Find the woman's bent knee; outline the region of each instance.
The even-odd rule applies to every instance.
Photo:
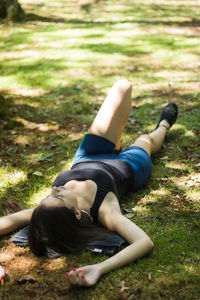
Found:
[[[122,79],[118,80],[115,84],[115,85],[120,91],[124,93],[129,92],[133,91],[132,90],[132,85],[128,80],[124,79]]]
[[[135,142],[133,145],[133,146],[137,146],[143,149],[150,155],[151,155],[152,149],[152,138],[148,135],[141,135]]]

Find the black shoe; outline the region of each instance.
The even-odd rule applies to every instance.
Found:
[[[160,116],[160,118],[157,125],[155,129],[157,129],[158,128],[160,123],[162,120],[166,120],[169,123],[170,127],[175,123],[178,115],[178,108],[176,104],[174,103],[170,103],[166,105],[163,110]]]

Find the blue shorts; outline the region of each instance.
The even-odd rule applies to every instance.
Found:
[[[148,154],[145,150],[137,146],[131,146],[126,149],[118,154],[114,153],[115,148],[115,144],[106,139],[102,137],[91,134],[86,134],[76,153],[74,157],[73,164],[83,161],[95,159],[117,159],[126,161],[132,168],[134,172],[134,176],[133,191],[137,190],[145,185],[149,178],[152,170],[152,164],[151,159]]]

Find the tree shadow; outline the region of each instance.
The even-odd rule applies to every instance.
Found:
[[[0,201],[1,205],[5,197],[10,197],[26,206],[28,205],[28,200],[33,194],[38,192],[41,188],[50,187],[53,181],[54,176],[63,170],[63,166],[68,164],[66,163],[71,161],[79,145],[83,136],[83,131],[87,129],[94,118],[97,107],[99,106],[93,98],[98,93],[90,82],[78,80],[70,85],[53,89],[45,94],[37,97],[11,96],[12,102],[10,115],[1,124],[1,143],[0,148],[1,162],[1,166],[9,166],[9,168],[13,168],[18,172],[22,171],[26,174],[26,178],[13,185],[9,184],[1,194]],[[42,172],[42,176],[38,177],[33,174],[36,171]],[[58,99],[56,105],[51,105],[52,100]],[[17,99],[21,99],[22,103],[18,103]],[[51,99],[48,105],[46,99]],[[40,160],[39,157],[47,158]],[[86,99],[85,94],[90,97]],[[64,165],[59,163],[64,161]],[[73,99],[76,94],[76,100]],[[27,100],[27,104],[23,103]],[[14,193],[17,189],[18,193]]]
[[[88,49],[94,51],[92,52],[100,53],[104,53],[109,54],[116,53],[124,55],[131,57],[132,56],[142,55],[150,53],[149,51],[142,50],[141,47],[138,46],[133,44],[134,45],[131,45],[127,46],[115,43],[107,43],[89,44],[88,43],[85,45],[81,45],[80,48],[83,49]]]
[[[158,108],[168,101],[175,101],[179,106],[178,126],[172,130],[166,140],[165,145],[157,155],[152,158],[154,166],[152,177],[147,187],[135,194],[128,196],[128,205],[132,205],[133,199],[135,204],[150,193],[162,189],[170,191],[168,195],[159,195],[154,197],[155,202],[151,201],[142,204],[141,213],[134,215],[133,221],[142,227],[152,237],[155,244],[155,251],[151,256],[125,268],[109,274],[109,279],[103,278],[97,286],[90,291],[79,288],[70,289],[66,284],[64,277],[65,272],[75,266],[94,263],[95,259],[91,254],[87,255],[67,256],[65,260],[66,267],[61,266],[54,270],[45,269],[45,263],[50,264],[49,260],[38,259],[32,270],[38,277],[38,282],[21,287],[15,282],[11,285],[5,287],[4,298],[9,299],[11,294],[15,295],[17,290],[20,297],[28,299],[42,294],[42,298],[69,299],[92,299],[95,291],[95,295],[105,290],[104,298],[110,290],[118,290],[120,283],[126,279],[126,285],[130,284],[126,295],[119,294],[115,297],[122,298],[136,296],[138,300],[145,296],[145,288],[148,295],[154,299],[157,291],[158,298],[170,298],[172,288],[175,296],[181,299],[192,298],[188,291],[191,286],[195,287],[196,275],[189,271],[191,264],[196,265],[198,256],[199,214],[193,213],[195,207],[189,200],[187,193],[187,182],[181,187],[175,180],[196,172],[200,169],[194,165],[199,162],[199,157],[195,156],[199,147],[199,123],[200,107],[198,93],[188,93],[169,87],[148,90],[133,100],[139,104],[133,115],[136,125],[136,133],[140,131],[149,132],[149,126],[158,120],[159,113]],[[42,189],[50,188],[54,177],[64,168],[60,161],[68,163],[72,158],[82,138],[69,138],[71,134],[82,134],[84,130],[83,125],[88,125],[99,105],[96,100],[98,95],[104,95],[86,80],[82,82],[78,79],[69,86],[55,88],[37,97],[30,97],[7,95],[8,99],[13,102],[11,120],[19,118],[22,126],[16,127],[16,123],[9,128],[5,128],[5,122],[1,122],[1,144],[0,149],[2,157],[1,165],[6,168],[10,166],[27,174],[27,178],[15,184],[8,184],[1,196],[1,201],[6,197],[10,197],[28,207],[30,197]],[[178,17],[183,17],[185,12],[180,8],[178,16],[175,9],[168,10],[164,7],[156,5],[151,6],[131,4],[134,9],[125,11],[125,16],[119,20],[99,21],[84,19],[72,19],[40,17],[35,14],[28,14],[24,23],[28,22],[61,23],[65,24],[70,28],[99,28],[113,29],[115,25],[129,24],[148,27],[155,26],[167,26],[198,27],[200,22],[197,16],[187,21],[181,21]],[[2,74],[6,76],[19,74],[17,78],[28,86],[35,87],[39,84],[43,87],[48,87],[49,74],[52,68],[57,71],[67,68],[61,59],[53,61],[46,59],[24,66],[18,64],[12,68],[3,63],[1,70]],[[133,45],[128,46],[115,43],[100,43],[96,45],[89,43],[87,48],[94,53],[115,53],[129,56],[151,53]],[[177,41],[173,41],[170,37],[139,36],[140,40],[145,41],[154,48],[158,47],[176,51],[180,46]],[[11,37],[8,43],[3,45],[6,39],[1,38],[1,49],[9,50],[16,45],[32,42],[28,33]],[[190,166],[184,170],[177,167],[169,167],[162,158],[166,156],[176,163],[181,163]],[[38,154],[53,154],[52,159],[38,162]],[[83,5],[82,10],[89,14],[92,10],[92,5]],[[103,38],[103,34],[89,34],[84,38]],[[174,205],[180,200],[181,208],[184,204],[186,209],[174,210]],[[141,64],[128,76],[139,75]],[[129,138],[133,135],[134,125],[127,130]],[[41,171],[44,175],[39,178],[34,175],[34,171]],[[175,14],[178,20],[173,21],[165,19]],[[28,143],[20,143],[20,138],[29,137]],[[153,14],[148,16],[148,7],[153,9]],[[43,123],[46,127],[46,131],[41,130]],[[41,68],[44,75],[38,76]],[[37,75],[35,80],[32,76],[33,72]],[[173,273],[172,282],[168,282]],[[135,17],[132,21],[128,16]],[[31,257],[30,252],[25,258]],[[143,71],[149,69],[146,65]],[[80,46],[86,50],[87,46]],[[95,258],[99,261],[104,258]],[[156,273],[157,268],[161,273]],[[182,287],[187,285],[187,290]],[[25,256],[23,252],[18,254]],[[51,278],[53,271],[55,276]],[[58,129],[51,129],[57,126]]]
[[[52,18],[46,17],[31,13],[26,13],[23,18],[23,20],[19,23],[24,23],[29,22],[36,21],[48,23],[66,23],[67,21],[66,19],[62,18]]]

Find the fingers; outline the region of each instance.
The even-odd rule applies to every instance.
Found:
[[[1,264],[0,267],[0,285],[4,283],[4,279],[5,273],[4,269],[1,267]]]
[[[66,273],[67,278],[68,276],[69,282],[73,285],[77,285],[82,286],[86,284],[85,279],[85,275],[84,275],[82,270],[73,269],[72,271]]]
[[[0,278],[3,278],[5,276],[5,272],[3,268],[2,268],[0,264]]]

